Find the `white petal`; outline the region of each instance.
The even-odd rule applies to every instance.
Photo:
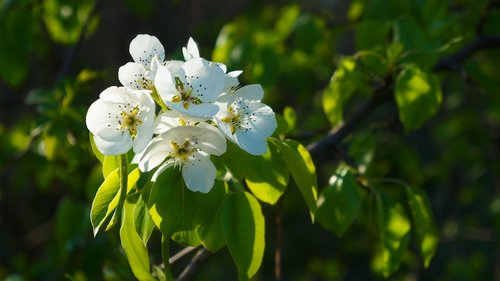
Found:
[[[121,115],[120,112],[116,111],[112,106],[108,106],[108,104],[99,99],[94,102],[89,108],[86,117],[86,125],[90,132],[94,133],[93,134],[110,141],[121,139],[122,131],[117,129],[118,125],[118,119],[114,117]]]
[[[153,124],[144,124],[144,123],[138,126],[137,127],[137,134],[134,140],[133,141],[133,149],[135,153],[139,153],[143,151],[151,140],[153,135],[153,131],[154,129],[152,125]]]
[[[263,138],[255,134],[247,132],[241,131],[236,131],[234,135],[234,139],[235,139],[237,144],[244,150],[253,155],[261,155],[266,153],[268,148],[266,138]]]
[[[153,175],[151,181],[156,182],[156,181],[158,177],[162,172],[170,167],[171,167],[175,165],[175,161],[171,160],[168,160],[157,169]]]
[[[111,86],[102,91],[99,96],[100,100],[105,101],[124,104],[128,103],[127,91],[125,87],[121,87]]]
[[[128,88],[137,90],[144,89],[145,79],[144,75],[146,70],[142,64],[130,62],[119,68],[118,76],[120,81],[122,85]]]
[[[175,60],[169,60],[164,63],[164,66],[167,67],[170,72],[175,75],[178,74],[179,70],[184,62],[185,61]]]
[[[277,126],[276,119],[274,113],[270,107],[264,104],[260,103],[251,103],[247,106],[249,106],[249,111],[254,113],[254,115],[250,122],[250,130],[259,135],[263,137],[268,137],[272,135],[275,130]]]
[[[194,153],[192,159],[183,164],[182,171],[183,177],[187,187],[189,190],[196,192],[208,193],[212,189],[216,175],[216,169],[214,165],[210,160],[209,156],[206,156],[199,153]]]
[[[202,102],[209,102],[214,100],[223,92],[225,76],[221,68],[216,65],[201,58],[189,60],[181,67],[184,71],[187,79],[193,89],[192,95],[197,96]]]
[[[155,119],[154,132],[156,134],[160,134],[178,126],[179,126],[178,121],[179,112],[178,114],[175,110],[170,110],[161,114]]]
[[[129,151],[132,147],[132,139],[129,134],[123,134],[119,139],[112,141],[105,140],[94,134],[94,141],[97,147],[102,154],[107,155],[116,155],[123,154]]]
[[[153,57],[157,56],[160,61],[164,61],[164,49],[162,45],[158,39],[154,36],[149,35],[145,34],[139,34],[132,40],[130,44],[129,51],[131,55],[135,62],[143,64],[145,67],[149,68]]]
[[[175,86],[175,82],[170,71],[169,71],[167,67],[159,65],[156,74],[154,83],[157,90],[160,96],[166,103],[170,101],[174,96],[178,94]]]
[[[171,108],[185,114],[190,115],[194,117],[205,118],[210,118],[217,114],[219,107],[213,104],[209,103],[193,104],[189,104],[188,108],[184,108],[182,100],[181,102],[179,102],[175,103],[170,101],[166,101],[167,105]]]
[[[235,98],[240,97],[244,99],[255,101],[261,101],[264,95],[263,87],[259,84],[251,84],[238,89],[234,94]]]
[[[162,138],[158,137],[150,142],[147,146],[143,153],[141,158],[139,161],[139,169],[144,172],[150,171],[163,162],[168,155],[172,149],[169,142]]]
[[[221,155],[226,152],[226,141],[224,137],[219,133],[218,129],[206,123],[201,123],[197,126],[203,129],[198,135],[192,138],[192,141],[195,142],[195,146],[201,149],[202,151],[212,155]]]
[[[188,41],[187,48],[183,47],[183,49],[182,49],[185,61],[187,61],[191,59],[198,58],[200,57],[198,47],[194,40],[190,37]]]

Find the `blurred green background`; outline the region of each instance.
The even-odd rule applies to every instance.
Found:
[[[0,280],[134,280],[119,242],[116,230],[93,237],[89,217],[90,204],[102,178],[98,164],[91,151],[85,121],[86,109],[105,87],[119,84],[117,73],[120,66],[132,60],[128,52],[129,42],[139,33],[155,34],[163,44],[168,58],[181,58],[181,50],[191,35],[197,41],[203,57],[226,63],[230,70],[243,69],[242,84],[261,83],[266,91],[265,101],[279,114],[289,105],[297,114],[296,128],[288,136],[307,144],[321,138],[331,126],[322,109],[322,94],[341,59],[365,51],[389,57],[395,42],[405,42],[406,60],[430,68],[438,61],[460,52],[477,38],[500,36],[500,3],[486,0],[364,0],[260,1],[238,0],[211,1],[109,0],[0,0]],[[338,147],[356,161],[366,176],[401,179],[428,192],[440,235],[438,250],[429,268],[424,269],[416,254],[415,245],[405,255],[401,267],[389,280],[500,280],[500,50],[498,40],[476,49],[461,62],[435,72],[439,76],[444,99],[437,115],[413,132],[405,134],[392,99],[364,118],[358,129]],[[367,207],[354,224],[341,238],[310,222],[308,211],[297,189],[291,185],[283,197],[283,229],[282,268],[283,280],[377,280],[384,279],[373,271],[371,262],[379,242],[371,220],[373,210]],[[344,104],[343,111],[347,119],[370,95],[374,84],[397,73],[397,67],[387,69],[367,61],[360,71],[360,87]],[[212,256],[197,275],[196,280],[236,280],[236,270],[225,248]],[[262,203],[266,221],[266,250],[263,265],[255,280],[273,280],[276,208]],[[316,159],[320,188],[325,185],[341,160],[335,151],[326,151]],[[150,247],[153,263],[160,264],[159,236],[153,238]],[[174,265],[174,273],[180,272],[187,261]]]

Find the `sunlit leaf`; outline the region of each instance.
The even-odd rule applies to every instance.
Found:
[[[329,84],[323,93],[323,109],[328,119],[333,127],[343,121],[343,108],[347,100],[355,91],[359,84],[359,76],[355,73],[356,61],[351,58],[344,58],[339,64],[337,69],[332,76]]]
[[[311,218],[314,219],[314,214],[316,210],[317,186],[316,169],[307,149],[299,143],[295,141],[281,141],[274,139],[270,139],[279,149],[292,176],[309,208],[311,214]]]
[[[395,96],[400,118],[407,132],[411,131],[419,127],[437,112],[441,104],[442,98],[440,83],[437,77],[431,73],[421,68],[414,64],[407,64],[398,76],[396,82]]]
[[[257,198],[265,203],[275,204],[284,192],[287,186],[289,178],[289,173],[281,156],[276,145],[270,141],[268,152],[261,156],[253,156],[242,150],[232,143],[228,143],[228,148],[226,153],[221,157],[225,163],[226,167],[230,170],[234,177],[241,181],[245,181],[248,187]]]
[[[405,188],[413,220],[417,240],[419,249],[424,262],[424,266],[426,267],[430,266],[430,262],[436,251],[439,237],[427,195],[423,190],[410,186],[406,186]]]
[[[120,189],[119,170],[115,168],[105,179],[99,188],[94,198],[91,209],[90,216],[94,232],[96,236],[102,226],[107,220],[116,208],[117,207],[120,195]],[[135,169],[128,175],[127,188],[127,192],[129,192],[138,180],[140,174],[139,169]]]
[[[323,190],[318,198],[316,216],[317,221],[326,228],[340,236],[345,232],[357,216],[360,210],[361,204],[361,195],[356,180],[351,172],[349,172],[347,168],[343,168],[338,174],[333,176],[330,180],[330,184],[325,188]]]
[[[223,233],[230,253],[238,269],[239,280],[247,280],[253,276],[260,267],[264,253],[265,243],[265,223],[259,203],[253,196],[245,192],[231,194],[225,201],[224,204],[222,224]]]
[[[172,168],[164,171],[153,185],[151,189],[148,201],[148,208],[155,225],[160,229],[163,234],[170,237],[175,241],[185,245],[196,246],[202,243],[202,239],[198,232],[201,227],[208,227],[214,222],[213,217],[227,193],[227,187],[221,181],[217,181],[211,191],[205,194],[203,193],[190,191],[183,182],[181,173],[177,170]]]
[[[140,195],[136,193],[127,196],[123,206],[122,221],[120,231],[120,237],[121,243],[135,277],[139,280],[152,281],[157,281],[150,273],[150,262],[147,248],[143,240],[136,230],[134,210]]]
[[[386,277],[393,273],[399,268],[409,243],[411,225],[403,207],[398,203],[383,193],[376,193],[376,210],[377,225],[379,229],[381,242],[380,249],[373,259],[372,264],[374,271]]]

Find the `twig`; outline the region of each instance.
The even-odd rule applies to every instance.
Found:
[[[355,129],[366,115],[390,98],[390,95],[382,95],[382,92],[389,88],[388,83],[387,83],[377,89],[373,95],[371,99],[366,102],[341,126],[336,130],[330,132],[327,136],[322,139],[307,146],[309,152],[313,158],[317,157],[325,148],[331,147],[335,147]]]
[[[282,221],[283,211],[283,200],[284,199],[280,198],[276,206],[275,221],[276,231],[276,235],[275,258],[275,270],[274,272],[276,281],[281,281],[282,279],[281,266],[282,264],[281,259],[282,255],[283,233],[283,225]]]
[[[433,68],[434,71],[450,70],[455,69],[462,62],[478,51],[480,50],[500,47],[500,36],[480,36],[470,43],[465,46],[455,54],[449,56],[444,58],[437,63]]]
[[[184,281],[191,280],[191,279],[198,270],[211,255],[212,254],[205,249],[203,248],[199,250],[186,267],[181,273],[177,279],[179,281]]]
[[[178,261],[179,260],[193,252],[194,252],[202,248],[201,244],[200,246],[194,247],[187,247],[177,253],[171,257],[169,258],[169,262],[171,265]]]
[[[366,102],[342,125],[338,129],[330,131],[330,133],[322,139],[307,146],[309,152],[313,158],[318,157],[324,149],[334,147],[341,143],[343,139],[344,139],[354,131],[365,116],[366,116],[386,101],[390,99],[391,95],[383,95],[382,92],[389,89],[391,82],[386,79],[386,82],[383,86],[376,89],[371,99]],[[483,37],[479,36],[474,40],[455,53],[440,60],[433,69],[435,71],[448,70],[453,69],[460,63],[478,51],[489,48],[500,48],[500,37],[496,36]]]

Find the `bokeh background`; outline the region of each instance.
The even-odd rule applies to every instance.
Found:
[[[212,1],[190,0],[0,0],[0,279],[12,281],[29,280],[134,280],[115,230],[93,237],[89,217],[90,204],[102,179],[98,162],[92,154],[85,125],[86,109],[105,87],[118,84],[118,67],[132,60],[128,52],[129,42],[139,33],[155,34],[163,44],[168,58],[182,58],[181,50],[191,35],[197,41],[203,57],[226,63],[231,70],[243,69],[242,84],[261,83],[266,91],[265,101],[279,114],[289,105],[297,114],[296,128],[288,136],[307,144],[322,137],[331,126],[322,111],[322,93],[341,58],[365,50],[385,53],[394,39],[394,21],[411,18],[419,30],[408,30],[417,50],[433,56],[435,61],[457,53],[476,38],[500,36],[500,3],[486,0],[359,0],[265,1],[235,0]],[[444,96],[439,113],[417,131],[405,133],[392,100],[387,102],[365,117],[354,133],[341,144],[340,149],[355,159],[360,159],[367,175],[397,178],[428,191],[440,235],[438,250],[429,268],[424,269],[412,243],[400,268],[389,280],[500,280],[500,51],[497,40],[491,43],[476,49],[456,65],[438,72]],[[310,222],[307,208],[295,186],[290,186],[281,201],[283,208],[282,280],[379,280],[384,279],[373,271],[371,262],[379,241],[370,218],[371,209],[367,207],[349,230],[341,238]],[[223,249],[207,260],[195,280],[236,280],[237,273],[227,250]],[[262,203],[266,220],[266,250],[263,265],[255,280],[274,280],[275,217],[277,208]],[[316,163],[320,185],[324,185],[342,158],[336,152],[327,151]],[[348,117],[371,93],[362,90],[349,99],[343,111]],[[150,245],[153,263],[160,263],[159,237],[152,237]],[[375,70],[364,72],[370,82],[379,79]],[[174,273],[179,273],[186,260],[174,266]]]

